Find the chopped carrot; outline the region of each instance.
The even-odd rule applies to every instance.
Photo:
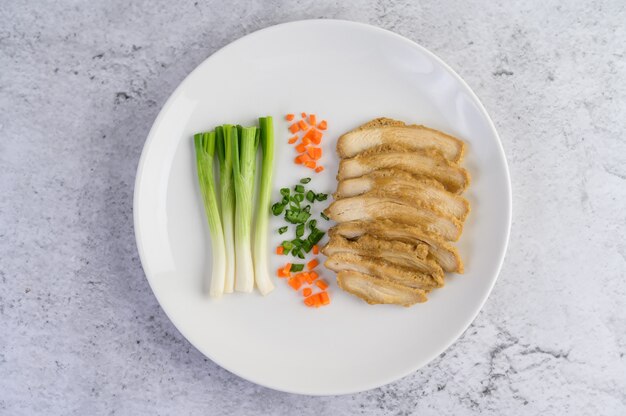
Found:
[[[288,272],[285,273],[285,272],[284,268],[279,268],[277,272],[277,276],[282,278],[283,277],[289,277],[290,273]]]
[[[314,171],[318,173],[323,171],[324,169],[324,167],[322,166],[318,166],[314,169],[316,170]]]
[[[307,145],[309,145],[311,142],[310,138],[309,138],[305,136],[302,139],[302,144]]]
[[[284,267],[284,271],[287,273],[289,273],[292,265],[292,263],[286,263]]]
[[[301,120],[298,122],[298,126],[300,130],[306,130],[308,126],[305,120]]]
[[[288,121],[292,121],[294,118],[295,117],[294,114],[287,114],[285,117],[286,120]]]
[[[313,126],[315,126],[317,124],[316,119],[316,115],[314,114],[309,114],[309,124]]]
[[[306,119],[307,115],[304,111],[303,113],[302,111],[301,116],[303,119]]]
[[[320,254],[319,253],[319,249],[318,245],[314,245],[312,248],[312,251],[314,255]],[[281,247],[283,246],[278,246]]]
[[[328,284],[325,280],[321,279],[317,280],[316,279],[315,283],[321,290],[325,290],[327,289],[329,285]]]
[[[306,272],[304,273],[302,273],[302,277],[309,285],[313,283],[314,280],[311,274],[312,273]]]
[[[304,143],[298,144],[295,148],[298,153],[304,153],[306,150],[306,145],[305,147]]]
[[[307,287],[303,289],[303,296],[307,297],[311,295],[312,293],[312,289]]]
[[[284,247],[281,245],[276,248],[276,254],[281,255],[284,253]]]
[[[330,303],[330,299],[328,293],[324,291],[324,292],[319,293],[318,296],[320,299],[321,305],[327,305]]]
[[[302,284],[302,283],[299,278],[292,277],[288,279],[288,283],[295,291],[299,290]]]
[[[322,154],[322,150],[323,149],[311,146],[307,148],[307,152],[310,157],[314,160],[318,160],[321,158]]]
[[[294,144],[298,139],[298,136],[297,135],[292,137],[288,140],[289,145],[290,144]]]
[[[289,127],[289,131],[293,134],[296,134],[300,129],[299,123],[294,123]]]
[[[316,168],[316,162],[312,161],[306,161],[304,164],[305,166],[309,168],[314,169]]]
[[[311,283],[316,280],[319,276],[317,272],[313,271],[312,271],[308,273],[310,274],[309,275],[311,279]]]
[[[305,305],[309,307],[313,307],[315,304],[315,296],[307,296],[304,301]]]
[[[318,128],[321,130],[326,130],[327,128],[327,121],[325,120],[323,120],[319,123]]]
[[[295,158],[295,162],[298,164],[305,164],[305,163],[310,161],[310,160],[309,156],[305,153],[303,153],[301,154]]]
[[[313,270],[319,263],[318,259],[315,258],[307,263],[307,269],[309,270]]]

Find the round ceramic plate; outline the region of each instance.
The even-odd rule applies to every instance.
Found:
[[[145,145],[137,173],[134,203],[134,220],[136,237],[143,268],[157,299],[175,326],[197,349],[224,368],[248,380],[277,390],[312,395],[345,394],[374,388],[406,376],[438,356],[458,338],[477,315],[494,285],[505,254],[511,219],[511,191],[507,165],[499,137],[482,104],[462,79],[432,53],[399,35],[367,25],[345,21],[315,20],[284,24],[261,30],[234,42],[207,59],[185,79],[168,100],[154,124]],[[222,123],[256,124],[258,116],[274,116],[276,136],[274,200],[279,200],[279,188],[292,186],[302,177],[313,176],[312,189],[332,193],[336,188],[337,157],[334,149],[337,136],[371,119],[384,116],[432,127],[464,139],[469,144],[464,165],[471,173],[473,183],[465,195],[473,207],[458,245],[466,266],[465,275],[448,275],[445,287],[430,294],[428,302],[407,308],[390,305],[372,306],[336,287],[334,273],[320,268],[321,275],[330,282],[331,305],[316,310],[303,306],[302,297],[281,280],[275,279],[276,289],[269,295],[235,293],[211,300],[202,290],[205,271],[210,270],[211,248],[196,176],[192,133],[209,130]],[[295,154],[283,115],[302,112],[314,113],[329,124],[324,141],[323,173],[315,175],[309,169],[293,164]],[[282,239],[276,231],[282,221],[273,217],[270,223],[269,247],[274,248]],[[287,260],[270,252],[272,271]]]

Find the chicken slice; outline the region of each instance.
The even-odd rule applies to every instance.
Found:
[[[384,279],[409,287],[428,290],[444,286],[443,276],[435,276],[391,264],[381,259],[344,252],[339,252],[328,257],[324,264],[329,269],[338,272],[346,270],[350,270],[372,275]]]
[[[380,220],[376,221],[353,221],[337,224],[329,230],[329,236],[338,235],[348,239],[355,239],[365,234],[369,234],[382,239],[399,241],[411,244],[426,243],[429,247],[429,256],[432,256],[446,272],[452,272],[463,273],[464,266],[456,248],[441,238],[426,231],[421,227],[410,226],[393,222],[388,220]]]
[[[362,176],[376,170],[394,168],[441,182],[446,189],[454,193],[459,193],[466,189],[470,181],[469,175],[466,170],[447,160],[438,151],[430,150],[408,152],[392,147],[382,147],[371,149],[350,159],[344,159],[340,161],[337,179],[342,180]]]
[[[437,213],[418,205],[410,205],[394,198],[364,195],[336,200],[323,212],[329,217],[338,223],[357,220],[369,220],[388,219],[398,223],[416,226],[422,226],[425,230],[449,240],[454,241],[458,240],[462,232],[463,224],[453,217],[441,213]]]
[[[462,160],[466,146],[463,141],[439,131],[420,125],[407,125],[403,122],[385,118],[380,118],[369,122],[362,126],[341,136],[337,143],[337,151],[340,157],[349,158],[375,147],[383,145],[392,145],[405,147],[409,151],[428,149],[434,149],[440,152],[444,157],[452,162],[458,163]]]
[[[373,257],[384,260],[389,263],[435,276],[437,281],[443,281],[444,273],[438,263],[431,259],[426,258],[428,251],[427,245],[422,243],[415,245],[394,241],[381,240],[367,234],[353,241],[348,240],[340,236],[335,234],[330,239],[326,246],[322,248],[322,253],[329,257],[338,253],[348,253]]]
[[[428,301],[425,290],[411,288],[355,271],[342,271],[337,274],[337,281],[340,288],[362,299],[370,304],[397,304],[407,307],[417,303],[422,303]]]
[[[449,192],[438,182],[432,179],[420,178],[396,169],[384,169],[375,171],[360,177],[343,180],[338,183],[337,191],[334,195],[334,200],[366,194],[394,198],[415,206],[421,205],[434,211],[450,215],[461,221],[465,220],[470,211],[470,203],[464,198]]]

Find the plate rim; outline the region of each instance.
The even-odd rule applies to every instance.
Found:
[[[266,27],[242,36],[222,47],[207,57],[190,72],[185,77],[177,86],[163,105],[151,127],[143,146],[135,177],[133,197],[133,226],[136,244],[142,268],[151,290],[161,309],[176,329],[191,345],[217,365],[240,378],[270,389],[287,393],[312,396],[324,396],[353,394],[379,388],[404,378],[427,365],[446,351],[463,335],[481,312],[499,277],[508,248],[512,223],[512,187],[509,166],[501,139],[493,122],[482,102],[466,81],[445,62],[434,53],[413,40],[386,29],[365,23],[341,19],[325,19],[305,19],[286,22]],[[314,393],[289,389],[282,386],[276,386],[254,377],[244,376],[237,371],[215,360],[212,355],[192,342],[179,328],[174,318],[163,308],[160,296],[156,292],[152,282],[151,271],[145,261],[144,248],[141,241],[141,231],[137,207],[147,155],[155,137],[157,128],[188,80],[202,68],[226,50],[251,37],[257,36],[262,33],[293,25],[312,24],[335,24],[353,26],[395,38],[416,48],[436,62],[467,90],[471,98],[475,100],[479,110],[497,140],[498,153],[504,162],[506,193],[506,224],[504,243],[499,250],[496,271],[487,291],[485,291],[475,311],[467,317],[460,330],[450,337],[441,350],[422,359],[414,365],[410,365],[399,375],[389,376],[374,383],[368,383],[364,386],[350,389],[335,389],[331,391]]]

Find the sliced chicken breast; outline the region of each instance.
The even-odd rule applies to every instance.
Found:
[[[470,203],[464,198],[447,191],[438,181],[425,178],[420,178],[396,169],[384,169],[369,173],[360,177],[343,180],[338,183],[337,191],[334,195],[334,200],[365,194],[393,198],[414,206],[421,205],[434,211],[450,215],[461,221],[465,220],[470,211]]]
[[[437,151],[429,150],[408,152],[386,147],[371,149],[350,159],[344,159],[340,161],[337,179],[342,180],[362,176],[380,169],[389,169],[393,168],[417,175],[437,180],[450,192],[459,193],[465,190],[469,184],[470,178],[466,170],[447,160]]]
[[[425,291],[420,289],[411,288],[365,274],[354,271],[342,271],[337,274],[337,280],[339,287],[371,304],[397,304],[407,307],[417,303],[421,303],[427,301],[427,296]]]
[[[463,273],[464,266],[456,248],[441,238],[423,229],[423,227],[410,226],[393,222],[389,220],[379,220],[377,221],[353,221],[337,224],[329,230],[329,236],[338,235],[348,239],[355,239],[365,234],[369,234],[382,239],[399,241],[411,244],[426,243],[429,247],[429,255],[447,272],[452,272]]]
[[[372,121],[340,137],[337,143],[337,151],[340,157],[345,158],[353,157],[372,148],[384,145],[402,146],[409,151],[431,149],[439,151],[446,159],[456,163],[462,160],[466,146],[463,141],[439,131],[420,125],[407,125],[403,122],[385,118],[381,118]]]
[[[346,253],[372,257],[383,260],[389,263],[434,276],[437,281],[443,281],[444,273],[438,263],[431,259],[426,258],[428,251],[427,245],[422,243],[417,245],[409,244],[396,241],[388,241],[376,238],[367,234],[360,237],[356,240],[351,241],[335,234],[330,239],[326,246],[322,248],[322,253],[329,257],[338,253]]]
[[[346,270],[351,270],[367,274],[394,282],[409,287],[428,290],[444,286],[443,276],[435,276],[391,264],[381,259],[344,252],[340,252],[329,256],[325,262],[325,266],[329,269],[338,272]]]
[[[397,199],[366,195],[336,200],[325,210],[325,214],[338,223],[359,220],[369,220],[388,219],[400,224],[405,224],[415,226],[421,226],[424,230],[448,240],[457,241],[462,232],[463,224],[453,217],[441,213],[437,213],[423,206],[406,204]]]

